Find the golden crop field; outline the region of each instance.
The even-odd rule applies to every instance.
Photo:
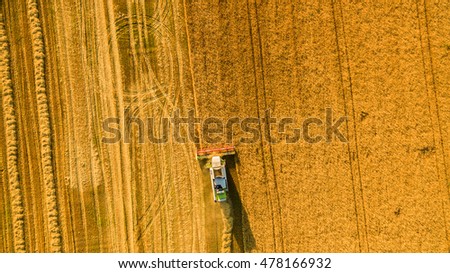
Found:
[[[0,0],[0,252],[450,252],[450,2],[433,0],[403,1],[330,1],[219,0]],[[196,150],[235,146],[236,155],[225,157],[229,189],[227,202],[215,203],[207,163],[196,158]],[[206,122],[225,125],[226,132],[205,127]],[[329,125],[335,121],[343,135],[333,135]],[[183,122],[179,128],[173,126],[174,119]],[[295,123],[283,128],[289,119]]]

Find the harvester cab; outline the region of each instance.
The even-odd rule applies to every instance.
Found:
[[[197,159],[200,160],[207,159],[205,166],[205,168],[209,169],[210,177],[214,200],[214,202],[224,202],[227,200],[228,188],[228,183],[226,171],[226,161],[223,157],[235,154],[235,148],[231,146],[229,147],[220,148],[212,149],[203,149],[197,151]]]
[[[222,162],[220,161],[222,161],[220,156],[213,156],[211,160],[211,167],[215,169],[220,168],[222,164]]]

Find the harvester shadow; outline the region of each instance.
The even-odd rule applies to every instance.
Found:
[[[255,239],[253,235],[249,225],[247,213],[245,209],[242,204],[239,192],[240,190],[238,178],[236,168],[236,161],[237,163],[239,158],[227,157],[227,173],[229,192],[229,197],[231,201],[233,213],[233,235],[232,252],[237,253],[247,252],[251,252],[255,247]]]

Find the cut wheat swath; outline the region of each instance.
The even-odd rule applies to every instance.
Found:
[[[25,220],[23,200],[23,196],[20,183],[20,179],[18,169],[18,151],[17,128],[17,119],[14,106],[14,92],[11,77],[11,68],[9,46],[2,14],[0,14],[0,73],[3,99],[2,103],[4,116],[3,117],[5,126],[6,148],[6,160],[8,177],[11,199],[13,228],[14,236],[14,252],[26,252],[25,236],[24,231]]]
[[[36,0],[29,0],[27,3],[28,17],[32,40],[33,59],[34,67],[34,77],[36,92],[38,112],[39,124],[40,150],[44,179],[46,207],[47,211],[47,219],[49,228],[50,240],[49,250],[52,252],[62,252],[61,237],[61,229],[59,223],[59,214],[56,193],[56,182],[54,176],[53,164],[50,120],[45,80],[45,51],[42,27],[42,23],[39,17],[39,12]]]

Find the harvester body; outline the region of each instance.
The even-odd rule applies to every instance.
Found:
[[[227,196],[228,188],[227,178],[225,166],[225,161],[219,156],[213,156],[211,162],[211,167],[209,168],[212,187],[215,202],[223,202],[227,200]]]
[[[201,160],[206,159],[208,160],[204,166],[209,169],[210,177],[214,200],[216,202],[224,202],[227,200],[228,190],[228,181],[226,171],[226,161],[222,158],[223,156],[234,155],[236,150],[231,146],[227,147],[212,149],[197,150],[197,159]]]

